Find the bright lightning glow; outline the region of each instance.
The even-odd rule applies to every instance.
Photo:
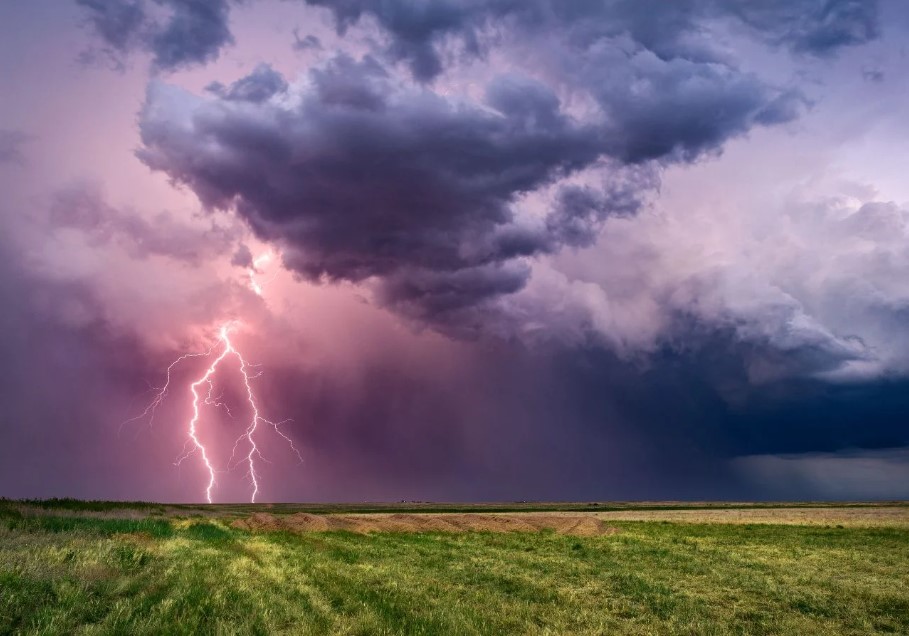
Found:
[[[262,296],[264,292],[264,286],[272,282],[277,275],[277,272],[265,283],[258,282],[258,275],[262,273],[261,269],[271,261],[274,255],[270,252],[266,252],[253,260],[252,266],[248,268],[249,286],[257,296]]]
[[[207,352],[183,354],[168,366],[164,386],[159,389],[151,402],[142,413],[127,422],[147,417],[152,422],[157,408],[164,402],[170,387],[174,368],[181,362],[192,357],[209,357],[218,347],[221,351],[201,376],[188,386],[192,397],[192,415],[187,426],[187,441],[184,447],[184,453],[177,459],[177,465],[194,453],[199,454],[208,474],[208,480],[205,490],[206,500],[212,504],[212,493],[216,485],[217,472],[211,460],[209,451],[198,437],[198,428],[201,418],[203,405],[222,407],[233,417],[229,408],[218,397],[214,397],[214,379],[222,362],[229,357],[234,356],[240,364],[240,372],[246,392],[246,398],[251,411],[251,418],[243,434],[235,442],[228,468],[239,446],[244,440],[249,449],[245,457],[252,488],[250,501],[254,503],[259,491],[259,476],[256,471],[256,458],[267,462],[261,453],[255,437],[260,423],[269,425],[281,437],[286,441],[302,463],[302,456],[291,439],[279,427],[288,421],[273,422],[262,417],[251,381],[261,374],[250,374],[251,366],[234,345],[230,336],[238,323],[229,321],[220,327],[218,340]],[[201,386],[208,384],[207,391],[201,392]]]

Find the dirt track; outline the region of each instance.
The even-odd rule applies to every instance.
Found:
[[[286,515],[273,515],[269,513],[256,513],[249,517],[235,521],[231,525],[236,528],[254,531],[284,530],[299,532],[344,530],[358,533],[381,532],[466,532],[475,531],[498,532],[535,532],[546,529],[562,534],[578,536],[594,536],[610,534],[616,531],[604,521],[590,514],[550,513],[505,513],[501,514],[479,513],[460,514],[456,513],[380,514],[330,514],[320,515],[305,513]]]

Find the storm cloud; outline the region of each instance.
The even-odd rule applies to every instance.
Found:
[[[86,23],[101,44],[97,52],[90,49],[83,57],[90,61],[99,52],[122,68],[124,56],[139,50],[151,53],[153,68],[163,71],[173,71],[193,65],[203,64],[217,59],[222,48],[234,42],[228,25],[230,6],[227,0],[106,0],[75,0],[86,12]],[[161,16],[159,8],[167,15]]]
[[[880,34],[877,0],[774,0],[757,4],[743,0],[686,0],[669,4],[655,0],[613,0],[564,3],[552,0],[441,0],[432,2],[351,0],[302,0],[306,4],[330,10],[339,34],[344,35],[353,26],[370,19],[381,29],[386,43],[375,50],[391,60],[406,61],[416,79],[427,82],[441,74],[452,55],[483,57],[508,34],[530,40],[543,33],[555,33],[583,48],[594,47],[598,41],[627,35],[666,61],[676,58],[700,61],[722,61],[705,26],[709,21],[725,21],[750,31],[754,37],[801,54],[827,56],[841,47],[866,43]],[[100,50],[116,61],[136,49],[152,52],[154,67],[165,71],[215,60],[223,47],[235,41],[228,27],[231,0],[75,0],[85,10],[87,23],[102,45]],[[310,34],[303,38],[295,36],[295,48],[320,48],[319,38]],[[157,7],[163,7],[170,15],[163,19]]]
[[[519,70],[489,79],[480,99],[448,94],[405,79],[371,55],[358,59],[340,53],[290,86],[275,70],[263,66],[229,86],[211,86],[213,97],[200,98],[159,82],[150,86],[140,122],[143,145],[137,154],[147,165],[190,187],[208,209],[235,208],[261,239],[281,244],[286,265],[309,280],[379,281],[379,298],[429,322],[450,323],[453,312],[486,304],[522,288],[529,270],[519,259],[592,243],[604,218],[635,213],[659,183],[658,166],[694,161],[751,128],[789,121],[797,115],[798,93],[774,87],[729,65],[662,59],[639,43],[631,55],[611,41],[575,60],[572,82],[596,107],[593,113],[576,114],[563,103],[558,87]],[[581,185],[567,180],[595,167],[602,183]]]
[[[752,30],[756,37],[801,53],[828,55],[843,46],[865,43],[879,34],[877,2],[860,0],[777,0],[755,3],[744,0],[690,0],[668,3],[657,0],[618,0],[566,2],[555,0],[446,0],[435,2],[348,0],[304,0],[309,4],[330,10],[340,34],[369,16],[390,36],[385,51],[391,58],[406,61],[417,79],[429,80],[444,72],[446,45],[456,41],[462,54],[481,56],[487,53],[491,42],[503,36],[503,31],[526,38],[555,32],[583,49],[596,47],[599,40],[627,35],[663,60],[719,61],[720,57],[711,45],[706,21],[716,19],[734,21]]]

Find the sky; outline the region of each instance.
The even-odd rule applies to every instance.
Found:
[[[909,229],[907,40],[909,5],[901,0],[381,0],[5,0],[0,6],[0,434],[0,496],[203,501],[209,474],[188,429],[194,411],[191,385],[223,350],[222,325],[249,366],[227,357],[200,398],[197,436],[214,470],[213,501],[249,501],[255,475],[259,501],[381,501],[909,499]],[[253,415],[242,380],[245,371],[262,417],[255,451],[244,434]]]

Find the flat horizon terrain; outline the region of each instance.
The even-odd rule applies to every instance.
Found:
[[[430,503],[180,505],[136,502],[34,501],[0,500],[0,633],[55,634],[185,633],[392,634],[830,634],[909,633],[909,505],[905,502],[844,503],[802,502],[537,502],[470,504]]]

